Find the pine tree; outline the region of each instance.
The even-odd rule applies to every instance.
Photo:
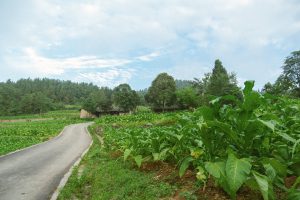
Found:
[[[215,62],[215,64],[211,74],[208,81],[206,93],[210,95],[216,96],[220,96],[229,95],[227,94],[237,95],[239,90],[237,83],[235,74],[228,74],[226,69],[223,66],[221,61],[217,59]]]

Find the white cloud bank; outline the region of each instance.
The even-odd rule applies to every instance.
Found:
[[[121,74],[122,67],[139,62],[148,62],[160,56],[164,56],[171,61],[171,66],[165,66],[163,62],[161,70],[173,68],[175,73],[182,77],[189,77],[198,72],[207,71],[207,69],[197,69],[197,64],[201,67],[201,63],[211,63],[214,58],[224,58],[228,71],[234,71],[241,77],[245,79],[257,79],[261,84],[276,78],[265,72],[278,71],[283,59],[290,52],[298,48],[300,29],[300,4],[298,0],[184,0],[127,0],[71,1],[29,0],[24,3],[14,0],[0,2],[0,23],[1,29],[0,52],[0,69],[5,70],[15,68],[41,76],[54,75],[63,75],[67,70],[90,69],[101,69],[101,72],[95,74],[91,72],[79,75],[88,78],[93,76],[103,84],[110,78],[102,78],[112,76],[109,85],[119,80],[129,80],[134,77],[131,70]],[[187,57],[187,51],[194,50],[197,54]],[[165,49],[171,53],[163,54],[157,49]],[[173,50],[177,52],[177,58],[172,57]],[[13,52],[22,52],[17,54]]]

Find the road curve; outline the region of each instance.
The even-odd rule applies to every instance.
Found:
[[[45,200],[50,199],[52,194],[59,184],[64,175],[68,172],[70,168],[89,146],[92,140],[86,129],[90,123],[81,123],[83,124],[78,124],[67,126],[59,136],[49,141],[6,156],[0,157],[0,200]]]

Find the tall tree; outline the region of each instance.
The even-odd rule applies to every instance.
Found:
[[[287,79],[290,84],[290,89],[292,93],[292,95],[299,97],[300,97],[300,51],[293,51],[290,56],[286,58],[283,68],[283,76]]]
[[[226,69],[223,66],[221,61],[217,59],[215,62],[215,64],[211,74],[208,81],[207,88],[206,92],[211,95],[217,96],[221,96],[229,94],[234,94],[235,96],[239,92],[239,88],[238,88],[235,74],[228,74]]]
[[[104,111],[108,111],[112,109],[112,90],[106,87],[101,87],[100,90],[93,92],[89,95],[89,96],[84,102],[82,106],[84,109],[92,113]]]
[[[286,58],[284,62],[284,65],[282,66],[283,70],[282,74],[278,77],[274,84],[267,83],[264,87],[262,91],[278,95],[289,95],[297,97],[300,97],[300,51],[295,51],[291,53],[291,55]]]
[[[155,79],[152,83],[145,98],[148,103],[152,104],[153,107],[165,110],[167,106],[170,106],[175,104],[176,98],[175,92],[176,90],[176,86],[174,78],[166,73],[160,73]]]
[[[122,110],[126,112],[131,111],[134,109],[135,109],[139,102],[139,97],[137,93],[133,90],[131,88],[128,84],[121,84],[113,89],[113,100],[116,106],[117,106]]]
[[[195,89],[191,87],[184,87],[186,88],[178,89],[176,92],[177,102],[181,108],[194,108],[198,106],[199,102],[199,97]]]

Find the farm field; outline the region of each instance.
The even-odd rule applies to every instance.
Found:
[[[47,120],[37,121],[31,121],[28,119],[34,119],[41,116],[31,115],[26,116],[28,118],[23,118],[24,116],[19,116],[9,119],[26,119],[26,121],[14,122],[0,122],[0,156],[16,150],[20,149],[39,143],[46,141],[54,137],[63,130],[64,127],[70,124],[83,122],[79,118],[79,111],[54,111],[52,112],[46,113],[42,116],[46,118],[52,118]]]
[[[64,110],[50,111],[45,113],[37,114],[20,115],[14,116],[0,116],[0,120],[11,120],[28,119],[26,120],[35,119],[44,119],[51,118],[55,119],[60,118],[78,118],[80,113],[78,108],[78,110]]]
[[[248,80],[243,91],[243,100],[229,95],[211,100],[208,106],[203,106],[191,112],[163,113],[164,114],[142,113],[131,115],[101,117],[91,128],[95,141],[102,137],[105,143],[99,147],[98,153],[88,153],[86,160],[81,167],[80,174],[86,174],[79,179],[71,178],[62,194],[76,196],[86,192],[87,197],[92,198],[96,191],[82,191],[77,188],[79,183],[81,188],[96,188],[113,178],[116,184],[122,183],[123,178],[117,179],[118,171],[126,169],[140,172],[144,175],[132,174],[132,179],[151,174],[156,183],[165,183],[170,184],[171,189],[168,198],[199,199],[284,199],[294,200],[300,199],[299,185],[300,181],[300,104],[298,100],[276,97],[267,94],[263,95],[253,90],[254,83]],[[87,181],[92,178],[97,179],[104,175],[99,170],[107,165],[92,162],[103,154],[111,160],[122,161],[128,164],[123,169],[119,169],[107,179],[103,178],[101,183],[96,181]],[[130,199],[130,195],[123,198],[117,189],[112,196],[116,196],[116,199]],[[120,187],[126,187],[127,183],[123,182]],[[67,200],[68,195],[60,198]],[[72,177],[77,176],[76,169]],[[135,190],[144,190],[142,186]]]

